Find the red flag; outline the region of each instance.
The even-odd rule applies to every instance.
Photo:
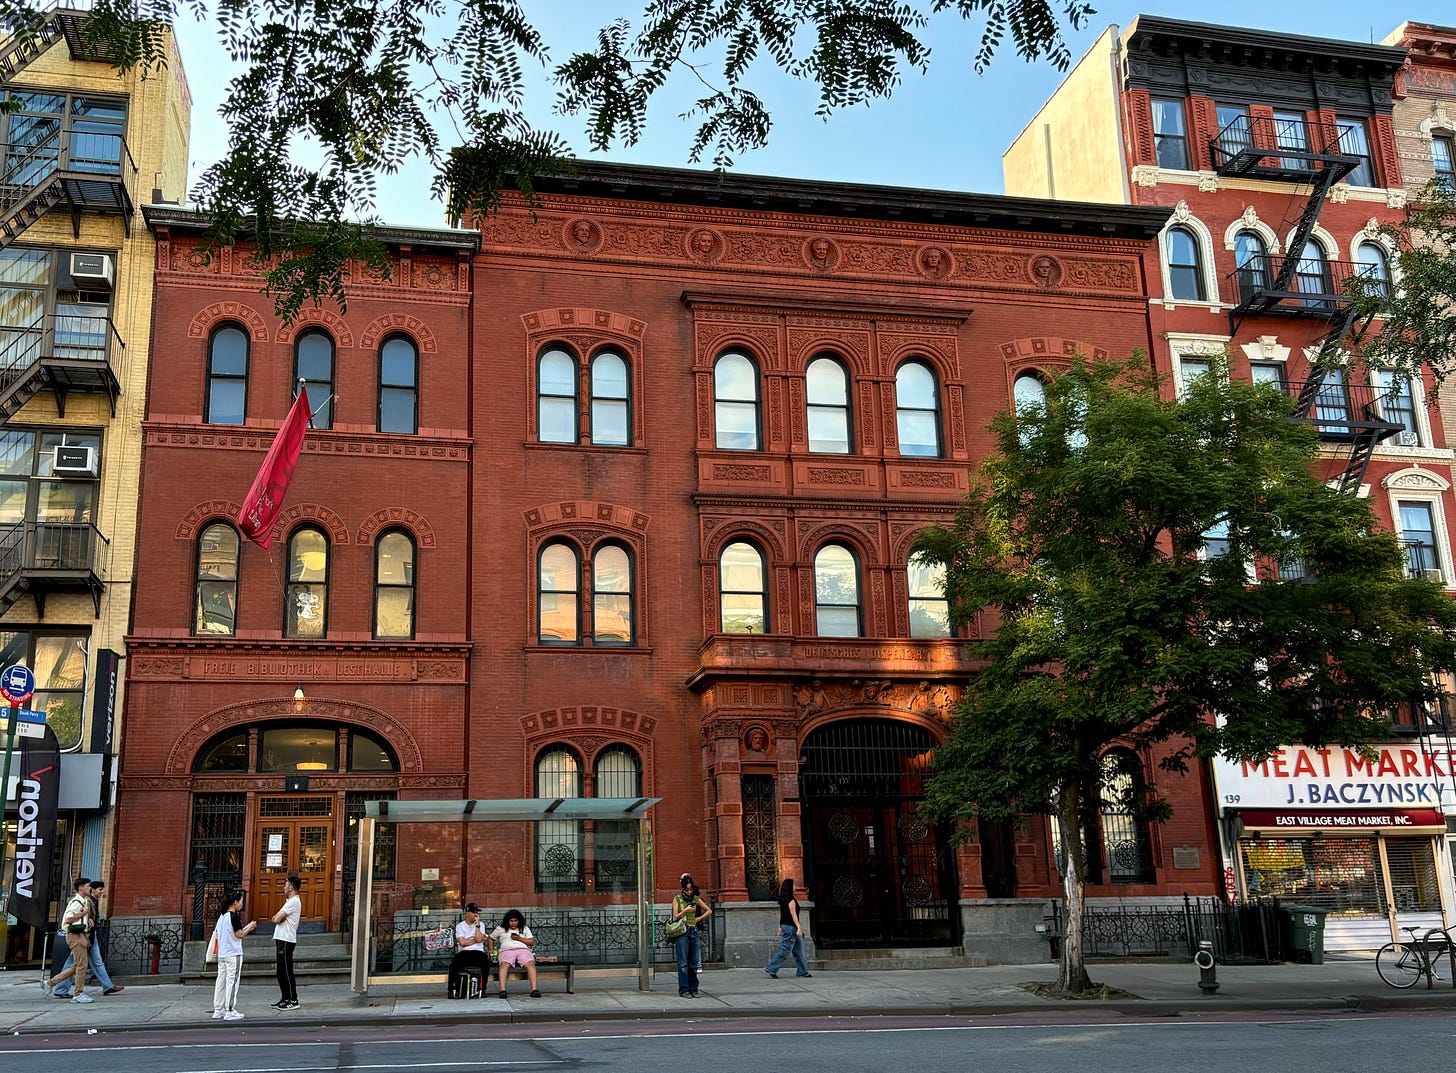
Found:
[[[273,526],[280,512],[282,503],[301,453],[304,436],[311,414],[306,390],[300,389],[295,401],[277,435],[241,507],[239,521],[243,534],[265,549],[270,546]]]

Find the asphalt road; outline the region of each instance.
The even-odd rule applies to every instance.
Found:
[[[1456,1042],[1456,1013],[1266,1018],[1245,1017],[1087,1020],[1064,1014],[1055,1025],[1017,1023],[1017,1019],[911,1018],[685,1021],[470,1027],[280,1030],[277,1026],[148,1033],[6,1037],[0,1040],[0,1066],[18,1073],[74,1073],[79,1069],[124,1073],[482,1073],[569,1070],[587,1073],[742,1073],[782,1069],[787,1073],[953,1073],[984,1070],[1000,1073],[1066,1073],[1070,1070],[1113,1070],[1124,1073],[1241,1073],[1249,1068],[1373,1072],[1448,1069]]]

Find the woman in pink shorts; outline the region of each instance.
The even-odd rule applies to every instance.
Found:
[[[524,967],[531,987],[531,997],[540,998],[541,994],[538,987],[535,960],[532,950],[535,940],[521,913],[516,910],[510,910],[505,914],[500,925],[493,930],[490,936],[496,947],[499,966],[500,998],[507,998],[507,981],[510,967]]]

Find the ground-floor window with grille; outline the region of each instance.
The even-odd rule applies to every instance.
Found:
[[[1335,916],[1386,915],[1392,904],[1397,912],[1439,912],[1441,907],[1434,841],[1429,838],[1385,838],[1385,859],[1389,868],[1383,868],[1378,837],[1342,837],[1252,838],[1239,843],[1249,897],[1273,897],[1323,908]]]
[[[544,820],[535,824],[536,890],[542,893],[566,893],[586,891],[588,879],[596,891],[628,892],[637,890],[635,826],[629,822],[564,820]],[[567,799],[581,797],[636,799],[641,794],[642,766],[638,755],[624,744],[610,744],[595,755],[588,781],[583,778],[583,761],[574,749],[554,743],[537,755],[535,797]]]

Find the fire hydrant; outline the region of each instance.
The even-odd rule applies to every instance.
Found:
[[[1202,992],[1210,995],[1216,993],[1219,987],[1216,972],[1216,964],[1213,952],[1213,944],[1209,941],[1200,941],[1198,951],[1194,956],[1193,960],[1199,971],[1199,987]]]

